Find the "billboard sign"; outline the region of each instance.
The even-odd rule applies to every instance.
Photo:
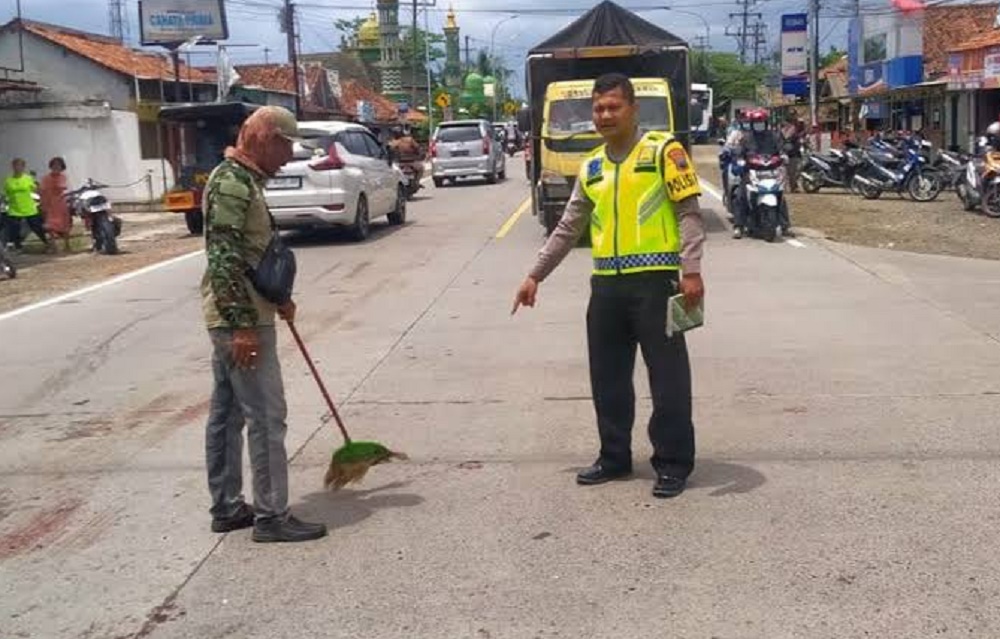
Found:
[[[177,45],[197,36],[202,36],[204,44],[228,39],[228,28],[223,0],[139,0],[139,16],[141,39],[142,45]]]
[[[808,78],[808,22],[807,15],[803,13],[796,14],[784,14],[781,18],[781,60],[782,94],[787,95],[794,95],[803,96],[809,93]]]

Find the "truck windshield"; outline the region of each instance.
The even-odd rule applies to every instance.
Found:
[[[587,132],[596,132],[592,120],[592,100],[588,98],[559,100],[550,103],[549,120],[547,124],[548,135],[558,137]],[[639,126],[642,131],[669,131],[673,128],[670,119],[667,99],[663,97],[638,97],[637,101],[639,106]]]

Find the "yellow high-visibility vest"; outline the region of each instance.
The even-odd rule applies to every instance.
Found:
[[[595,275],[612,275],[651,271],[680,270],[681,236],[673,203],[700,193],[700,187],[692,164],[681,144],[669,134],[651,131],[643,136],[625,160],[617,164],[608,158],[605,144],[598,148],[584,161],[578,178],[585,194],[594,204],[590,227]]]

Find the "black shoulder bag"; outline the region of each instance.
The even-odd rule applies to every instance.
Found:
[[[284,244],[276,227],[273,216],[268,209],[272,233],[271,237],[256,268],[248,268],[246,275],[259,294],[268,301],[278,306],[284,305],[291,300],[296,274],[296,261],[293,251]]]

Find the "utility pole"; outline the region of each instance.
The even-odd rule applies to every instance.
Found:
[[[763,45],[766,45],[766,24],[758,20],[752,27],[751,33],[752,35],[754,65],[759,65],[761,62],[761,49]]]
[[[413,0],[412,5],[413,12],[411,37],[412,43],[412,54],[410,62],[410,72],[411,94],[410,109],[416,109],[417,97],[417,77],[416,70],[418,66],[417,26],[418,6],[418,0]]]
[[[282,26],[287,38],[287,54],[289,63],[292,68],[294,87],[294,111],[296,118],[301,118],[300,82],[296,41],[295,10],[295,5],[289,0],[284,0],[284,5],[281,12],[282,22]]]
[[[466,74],[471,70],[470,53],[470,36],[466,35],[465,38],[465,60]]]
[[[740,60],[741,64],[746,64],[747,60],[748,46],[748,39],[751,34],[749,22],[751,18],[761,19],[763,14],[750,12],[751,7],[756,3],[756,0],[736,0],[736,4],[742,7],[742,11],[738,13],[733,13],[729,14],[730,19],[735,18],[741,18],[741,26],[732,32],[727,26],[726,35],[735,36],[739,43]]]
[[[819,0],[810,0],[810,7],[809,25],[811,29],[810,57],[810,107],[811,125],[816,137],[814,145],[814,151],[819,152],[821,141],[818,126],[818,92],[819,58]]]
[[[109,28],[111,37],[123,44],[126,43],[130,35],[130,31],[125,0],[109,0]]]
[[[269,64],[269,53],[273,50],[268,47],[264,47],[263,53],[264,52],[265,65]]]

